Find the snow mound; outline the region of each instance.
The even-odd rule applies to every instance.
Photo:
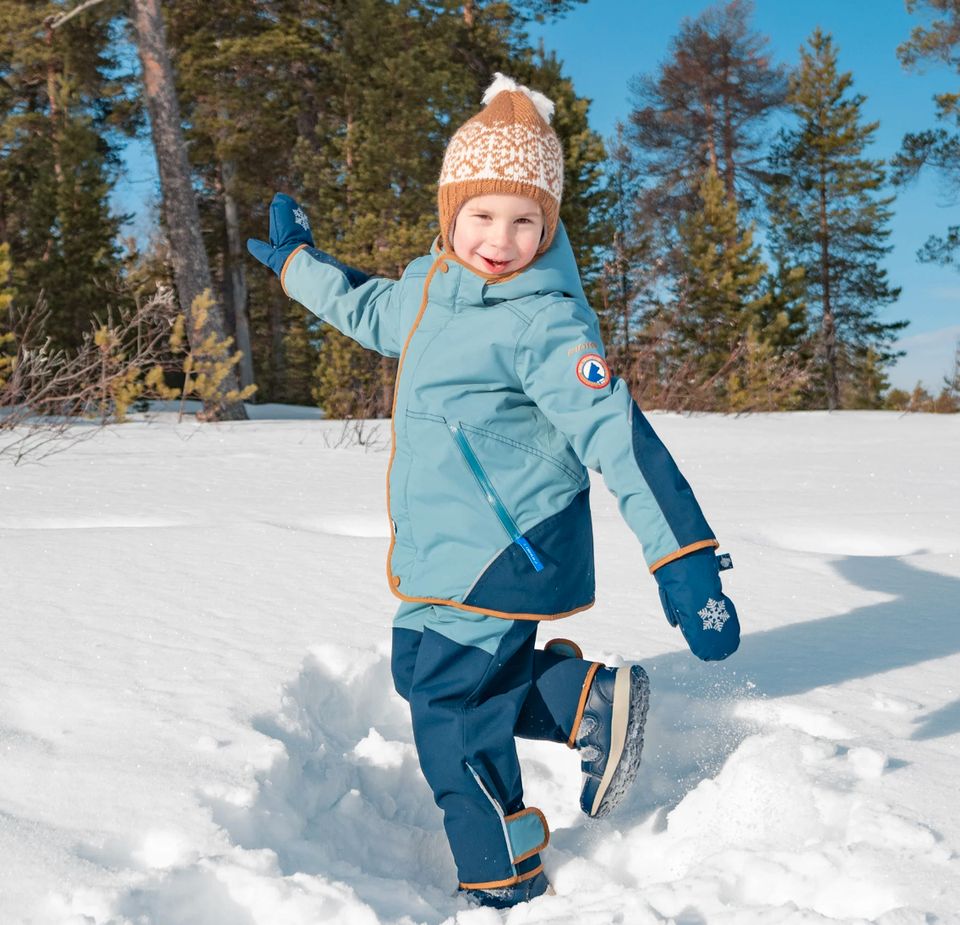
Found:
[[[393,691],[388,660],[380,652],[326,644],[312,649],[298,677],[283,688],[279,712],[254,719],[254,727],[273,743],[274,761],[256,775],[253,791],[208,786],[201,797],[230,842],[225,853],[177,862],[181,847],[172,833],[150,832],[140,852],[147,867],[165,870],[115,899],[112,912],[136,921],[189,925],[309,925],[321,921],[360,925],[390,921],[398,907],[437,923],[463,906],[450,892],[456,876],[442,830],[441,816],[419,770],[406,706]]]

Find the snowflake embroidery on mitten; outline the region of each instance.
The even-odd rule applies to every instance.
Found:
[[[710,598],[703,609],[699,610],[698,614],[703,621],[703,629],[708,630],[712,629],[720,632],[730,615],[727,611],[724,600],[718,601]]]
[[[294,222],[308,231],[310,230],[310,225],[307,217],[304,211],[299,206],[293,212]]]

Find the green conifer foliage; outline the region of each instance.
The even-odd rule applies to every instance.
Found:
[[[330,48],[323,62],[338,91],[318,110],[312,131],[299,137],[295,159],[318,246],[369,272],[396,277],[410,260],[426,252],[437,231],[436,185],[445,148],[453,130],[478,110],[482,94],[498,69],[546,93],[557,103],[554,123],[565,149],[565,192],[562,216],[588,282],[596,267],[599,232],[593,220],[602,200],[600,170],[604,156],[602,143],[587,125],[587,102],[578,97],[555,56],[532,52],[518,28],[519,17],[505,4],[477,5],[469,23],[459,7],[436,6],[417,1],[362,0],[327,7],[324,31]],[[350,394],[356,396],[350,414],[369,416],[390,414],[395,363],[371,355],[329,328],[323,332],[315,394],[324,408],[344,414]]]
[[[138,114],[131,98],[131,79],[113,53],[114,30],[111,22],[117,3],[103,4],[54,31],[45,27],[45,18],[71,7],[71,3],[28,0],[0,0],[0,241],[9,243],[13,262],[12,282],[20,300],[32,305],[43,290],[50,312],[48,333],[55,347],[78,347],[92,315],[106,306],[120,270],[120,252],[115,240],[123,217],[111,215],[107,199],[118,162],[119,131],[132,131]]]
[[[330,6],[325,23],[329,47],[323,63],[333,89],[309,131],[298,140],[294,163],[300,174],[317,246],[364,271],[396,278],[410,260],[426,251],[437,232],[435,189],[450,119],[459,117],[473,83],[472,76],[457,72],[450,50],[464,28],[459,18],[430,9],[420,2],[361,1]],[[389,415],[395,364],[366,351],[337,332],[325,328],[317,363],[314,396],[330,414],[368,417]]]
[[[224,215],[228,192],[237,204],[242,236],[263,237],[271,192],[282,189],[298,198],[309,213],[317,246],[368,272],[395,278],[412,258],[426,252],[437,231],[436,186],[445,145],[453,128],[474,113],[496,69],[547,92],[557,103],[556,124],[568,154],[563,218],[589,283],[600,233],[590,216],[601,203],[599,168],[603,146],[586,124],[586,101],[577,97],[554,56],[534,53],[522,31],[524,21],[560,15],[575,2],[437,4],[426,0],[274,0],[256,5],[238,0],[206,5],[192,0],[169,5],[165,10],[199,189],[206,244],[226,297],[233,267]],[[311,394],[345,414],[345,396],[356,395],[354,414],[389,414],[395,364],[371,355],[287,301],[273,277],[246,262],[252,346],[261,398],[309,402]]]
[[[955,191],[960,185],[960,92],[948,92],[934,96],[937,120],[947,126],[908,134],[904,138],[901,150],[892,162],[895,182],[904,183],[915,178],[924,167],[931,167],[939,173],[948,189]],[[898,48],[898,57],[905,68],[914,69],[931,62],[941,62],[960,75],[960,2],[956,0],[907,0],[907,9],[911,14],[922,10],[936,16],[929,25],[918,25],[912,30],[910,38]],[[960,224],[949,227],[944,235],[932,235],[918,253],[920,261],[960,267]]]
[[[307,363],[302,356],[286,354],[286,347],[303,339],[290,337],[288,302],[275,282],[251,265],[243,243],[247,237],[263,237],[272,192],[280,189],[297,194],[292,158],[298,135],[324,92],[317,89],[324,72],[318,64],[328,43],[321,29],[315,28],[316,3],[281,0],[265,4],[252,4],[243,0],[226,0],[216,3],[176,3],[165,9],[178,80],[178,95],[184,117],[205,240],[216,285],[221,292],[227,325],[246,351],[244,326],[249,325],[251,362],[240,365],[243,382],[256,375],[261,399],[309,401],[309,389],[297,372],[312,367],[316,353]]]
[[[863,96],[851,93],[852,74],[838,71],[837,51],[831,37],[817,29],[801,52],[801,65],[792,78],[788,101],[799,122],[796,128],[782,131],[770,158],[778,178],[769,199],[772,244],[804,270],[810,306],[817,314],[816,362],[811,371],[809,401],[813,406],[837,408],[850,400],[863,407],[865,392],[883,382],[877,372],[896,358],[891,343],[907,322],[882,322],[878,311],[898,298],[900,289],[891,286],[880,261],[891,248],[887,243],[893,198],[881,194],[886,180],[882,161],[865,158],[864,152],[879,124],[862,122]]]
[[[670,349],[675,365],[692,364],[688,377],[694,390],[709,382],[716,382],[712,390],[722,407],[727,372],[736,365],[741,344],[751,329],[760,332],[762,312],[771,300],[770,294],[763,291],[762,283],[767,270],[758,246],[753,242],[753,227],[741,227],[736,202],[727,199],[722,181],[713,169],[709,167],[700,185],[700,207],[685,218],[679,229],[679,273],[674,290],[674,303],[668,311],[670,322]],[[763,342],[758,332],[757,343]]]

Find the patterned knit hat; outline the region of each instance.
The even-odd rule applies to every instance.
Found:
[[[556,134],[550,125],[555,105],[542,94],[520,85],[498,72],[483,98],[484,109],[461,126],[451,139],[445,153],[438,189],[438,204],[443,247],[452,253],[453,227],[460,208],[471,198],[492,193],[523,195],[534,199],[542,208],[545,220],[544,236],[537,253],[546,251],[553,239],[557,225],[563,182],[563,152]]]

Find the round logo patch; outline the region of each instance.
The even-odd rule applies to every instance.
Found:
[[[576,369],[578,379],[585,385],[591,388],[600,389],[609,384],[610,378],[610,371],[604,359],[599,354],[588,354],[578,359]]]

